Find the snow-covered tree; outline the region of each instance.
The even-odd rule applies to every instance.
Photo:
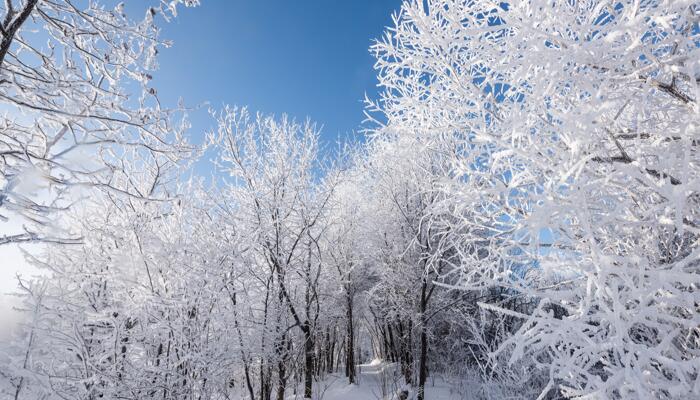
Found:
[[[452,158],[457,142],[446,138],[437,142],[434,138],[386,133],[369,144],[364,163],[368,207],[366,212],[373,222],[370,234],[366,235],[366,240],[374,243],[372,247],[365,246],[366,251],[373,251],[381,280],[371,291],[371,297],[379,312],[385,316],[398,318],[398,327],[406,347],[394,351],[399,354],[407,383],[416,382],[418,390],[418,398],[423,400],[429,360],[429,337],[432,333],[432,315],[442,307],[446,292],[436,284],[456,260],[456,255],[448,239],[456,233],[453,229],[454,210],[441,188],[442,182],[451,176]],[[414,339],[417,363],[413,359]]]
[[[324,190],[316,190],[322,186],[314,186],[315,174],[319,166],[317,157],[318,130],[309,122],[301,125],[284,116],[278,120],[270,116],[258,115],[252,118],[246,109],[226,108],[218,114],[218,130],[210,136],[219,151],[218,166],[228,177],[221,206],[231,214],[229,224],[245,231],[250,241],[250,248],[257,272],[266,283],[265,306],[276,305],[277,315],[263,315],[263,321],[273,317],[274,333],[273,343],[277,365],[277,399],[283,399],[289,374],[287,367],[292,341],[289,332],[295,327],[303,334],[304,374],[304,398],[311,398],[315,368],[315,323],[319,313],[318,283],[322,273],[319,245],[322,217],[333,189],[332,184]]]
[[[3,2],[0,24],[0,100],[4,117],[0,118],[0,218],[22,228],[14,232],[3,232],[0,244],[39,241],[73,242],[79,239],[52,226],[57,213],[66,209],[90,187],[147,199],[155,194],[138,192],[130,182],[130,169],[122,160],[135,150],[140,158],[163,169],[190,156],[194,149],[183,138],[184,124],[178,109],[165,109],[158,101],[156,89],[150,84],[159,49],[170,44],[159,37],[157,18],[168,20],[175,16],[179,4],[196,5],[198,0],[154,1],[152,7],[144,7],[144,18],[135,22],[123,2],[112,9],[97,1],[81,2],[69,0],[52,1],[36,0],[7,0]]]
[[[198,398],[209,399],[227,392],[230,377],[232,353],[237,347],[232,340],[233,327],[227,323],[229,304],[225,296],[212,295],[224,291],[226,266],[222,261],[221,245],[207,236],[215,223],[208,218],[201,191],[192,186],[188,192],[193,196],[176,204],[151,202],[142,200],[115,201],[107,198],[74,216],[75,229],[85,237],[81,244],[67,246],[60,244],[48,246],[45,255],[33,257],[33,263],[46,271],[48,276],[22,283],[22,297],[32,316],[25,322],[28,340],[25,353],[4,349],[9,357],[19,353],[25,356],[22,362],[12,361],[3,366],[1,374],[9,379],[16,399],[41,398],[74,398],[79,399],[114,398],[140,399],[154,397],[169,399]]]
[[[386,89],[377,107],[386,113],[390,125],[407,134],[437,135],[460,131],[465,137],[464,150],[453,161],[460,174],[444,189],[461,197],[465,226],[484,227],[490,240],[475,250],[478,240],[470,229],[454,246],[461,249],[462,287],[505,286],[540,302],[532,312],[517,314],[524,322],[520,331],[501,347],[514,350],[512,360],[528,356],[551,377],[544,393],[556,390],[569,397],[626,398],[632,397],[685,398],[700,394],[698,346],[698,194],[699,52],[698,5],[693,1],[527,1],[509,2],[436,0],[405,2],[384,39],[375,45],[380,82]],[[488,307],[509,312],[496,304]]]
[[[345,374],[350,384],[356,383],[357,358],[355,348],[358,325],[363,313],[362,302],[359,298],[377,283],[377,264],[374,259],[376,242],[373,238],[377,228],[372,211],[374,204],[369,198],[369,179],[363,164],[357,164],[361,156],[356,147],[350,149],[343,162],[349,164],[336,167],[341,169],[340,178],[330,200],[330,206],[326,216],[327,229],[322,238],[324,245],[322,249],[326,265],[337,273],[337,277],[329,279],[329,290],[339,293],[337,305],[342,311],[340,319],[345,323],[343,336],[345,361]]]

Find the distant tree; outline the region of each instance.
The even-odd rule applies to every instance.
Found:
[[[324,230],[321,224],[334,185],[319,190],[314,184],[314,176],[318,163],[318,132],[311,122],[300,125],[284,116],[278,120],[270,116],[257,115],[252,118],[246,109],[227,108],[217,115],[218,129],[210,137],[219,153],[218,164],[221,172],[229,176],[223,190],[222,206],[230,211],[228,223],[243,229],[250,235],[249,250],[254,256],[257,274],[266,282],[265,308],[274,303],[278,306],[278,315],[264,315],[261,319],[275,318],[274,346],[278,372],[277,399],[282,400],[287,389],[289,353],[292,343],[289,333],[292,328],[297,328],[303,336],[304,374],[304,398],[311,398],[315,363],[316,321],[320,311],[318,286],[322,271],[320,260],[320,236]]]
[[[449,238],[455,233],[451,228],[455,211],[442,189],[442,181],[450,179],[453,155],[457,141],[443,140],[436,141],[432,138],[384,132],[369,144],[365,158],[361,159],[366,200],[370,205],[364,207],[371,225],[365,240],[374,244],[363,247],[372,252],[374,260],[380,260],[376,269],[381,280],[370,290],[370,299],[376,307],[376,313],[383,315],[388,330],[393,330],[395,347],[393,351],[401,363],[405,381],[416,385],[419,399],[424,399],[428,371],[430,340],[435,314],[443,311],[446,291],[438,285],[443,274],[456,262]]]
[[[344,312],[342,319],[345,325],[344,336],[345,374],[350,384],[357,383],[356,368],[356,331],[363,315],[358,312],[358,297],[365,293],[377,283],[377,264],[374,259],[376,241],[372,240],[376,224],[372,210],[373,203],[369,198],[367,172],[362,164],[345,167],[330,200],[330,206],[326,216],[327,230],[322,239],[324,244],[323,249],[325,263],[337,273],[336,279],[330,279],[331,289],[340,290],[338,305]],[[358,161],[359,153],[351,154],[350,163]]]

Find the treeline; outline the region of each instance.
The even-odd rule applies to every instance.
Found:
[[[493,374],[489,353],[521,324],[521,320],[478,309],[477,301],[510,301],[508,292],[487,291],[467,292],[448,287],[460,283],[453,269],[462,262],[451,240],[464,233],[453,207],[437,212],[447,201],[437,182],[449,170],[451,147],[423,149],[417,139],[378,139],[340,154],[336,165],[326,166],[318,157],[318,133],[313,125],[248,113],[245,109],[227,108],[217,115],[218,130],[209,135],[221,181],[214,189],[194,179],[178,186],[176,199],[159,202],[131,197],[97,196],[71,216],[72,228],[82,233],[81,244],[49,246],[43,255],[31,259],[49,272],[47,278],[21,282],[28,319],[23,340],[15,341],[17,361],[4,371],[19,398],[57,395],[64,398],[217,398],[237,394],[252,399],[282,399],[292,391],[311,399],[315,382],[339,370],[354,384],[359,362],[376,358],[398,363],[404,383],[417,387],[420,398],[429,372],[455,378],[480,367]],[[155,188],[161,176],[155,167],[134,189]],[[515,301],[504,306],[524,312],[532,308],[532,302]]]

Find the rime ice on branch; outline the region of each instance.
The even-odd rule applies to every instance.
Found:
[[[134,12],[121,3],[112,9],[99,2],[24,0],[5,0],[0,23],[0,99],[3,116],[0,120],[0,218],[22,228],[0,236],[0,244],[30,242],[74,242],[80,240],[74,233],[61,231],[54,223],[55,218],[77,199],[93,188],[108,191],[114,194],[147,198],[165,198],[165,193],[156,193],[157,181],[169,179],[172,171],[182,160],[190,158],[194,150],[181,136],[186,126],[180,109],[161,108],[155,87],[150,85],[158,51],[169,43],[159,38],[158,19],[169,20],[174,17],[179,3],[194,6],[198,1],[153,2],[153,7],[143,7],[144,18],[134,21],[126,12]]]

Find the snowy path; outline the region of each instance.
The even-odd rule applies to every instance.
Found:
[[[396,395],[403,385],[403,381],[395,363],[389,364],[375,361],[371,363],[359,365],[358,384],[348,386],[346,377],[341,374],[330,374],[323,382],[317,382],[314,400],[391,400],[399,399]],[[454,400],[463,398],[456,393],[452,393],[448,385],[441,385],[436,383],[436,385],[426,387],[426,400]]]

